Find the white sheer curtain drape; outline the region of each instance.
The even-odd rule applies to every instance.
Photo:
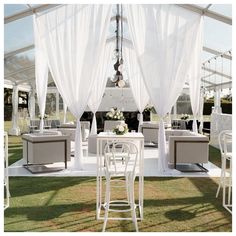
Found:
[[[189,79],[188,77],[191,106],[193,115],[193,121],[192,128],[193,132],[197,133],[198,132],[197,123],[197,118],[200,114],[200,104],[201,96],[200,98],[201,88],[201,53],[203,45],[202,42],[203,37],[202,36],[202,28],[203,20],[201,17],[201,21],[200,21],[198,30],[196,30],[195,35],[196,40],[197,42],[191,50],[191,54],[192,52],[194,56],[192,59],[190,66]]]
[[[44,125],[43,119],[45,114],[46,100],[47,91],[48,75],[48,64],[44,49],[39,36],[39,32],[40,30],[36,21],[35,15],[34,18],[34,33],[35,53],[35,72],[36,88],[37,98],[41,120],[40,121],[40,131],[42,134]]]
[[[96,75],[90,95],[88,102],[88,105],[90,109],[93,113],[93,118],[91,130],[90,134],[92,135],[97,134],[97,130],[96,113],[98,109],[102,99],[105,89],[107,81],[107,77],[109,69],[109,65],[111,65],[112,59],[112,52],[114,48],[114,44],[110,42],[106,44],[105,50],[101,53],[99,60],[99,65],[95,74]]]
[[[148,103],[149,101],[149,96],[144,83],[137,59],[134,49],[128,46],[127,46],[123,48],[124,58],[125,67],[125,70],[127,74],[129,81],[132,93],[137,107],[140,114],[139,119],[139,133],[140,131],[140,126],[143,122],[143,111]]]
[[[126,5],[125,7],[131,36],[137,56],[138,62],[140,66],[148,93],[160,118],[158,144],[159,150],[158,167],[158,171],[162,172],[168,170],[168,161],[166,157],[166,149],[165,134],[163,118],[169,112],[176,101],[183,88],[184,84],[187,79],[189,68],[193,59],[200,53],[196,49],[193,53],[191,48],[195,48],[196,44],[200,43],[197,39],[195,34],[200,30],[201,24],[201,16],[195,13],[174,5]]]
[[[90,92],[96,77],[95,72],[99,63],[99,58],[105,47],[111,12],[111,5],[70,5],[72,4],[59,7],[49,12],[36,15],[36,23],[39,33],[36,37],[40,43],[44,50],[45,54],[44,60],[48,61],[48,65],[53,78],[60,94],[67,105],[71,113],[76,117],[77,121],[75,140],[75,163],[74,168],[78,169],[82,169],[82,149],[81,128],[80,119],[87,105]]]

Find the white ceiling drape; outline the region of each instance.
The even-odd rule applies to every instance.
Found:
[[[91,135],[97,134],[97,132],[96,113],[98,109],[102,99],[105,89],[107,81],[109,69],[109,66],[111,66],[112,58],[112,53],[114,49],[114,44],[110,42],[111,43],[107,43],[105,48],[101,54],[99,58],[99,60],[97,70],[95,73],[95,78],[90,95],[88,102],[89,107],[93,113],[93,118],[91,130]]]
[[[163,119],[166,114],[171,111],[171,109],[181,92],[189,74],[189,65],[192,65],[192,60],[201,52],[197,50],[191,51],[200,43],[195,32],[199,32],[201,24],[201,16],[195,13],[174,5],[149,5],[125,5],[130,34],[132,39],[137,57],[146,86],[147,90],[157,112],[160,117],[158,146],[159,146],[158,170],[161,172],[168,170],[168,161],[166,157],[166,147],[164,126]]]
[[[124,47],[123,51],[124,55],[124,60],[125,70],[127,74],[134,99],[139,112],[140,112],[139,123],[139,132],[140,130],[140,126],[143,122],[143,115],[142,113],[149,101],[149,96],[144,83],[142,75],[140,71],[139,65],[137,61],[137,58],[135,52],[133,48],[126,46],[128,47]]]
[[[105,47],[111,12],[111,5],[96,5],[92,4],[88,5],[62,5],[49,13],[37,14],[35,17],[37,28],[36,41],[40,42],[40,47],[36,48],[36,54],[40,51],[45,53],[41,60],[47,61],[49,68],[58,90],[69,109],[77,120],[77,124],[75,142],[75,169],[82,169],[82,157],[81,130],[80,119],[87,105],[89,97],[95,78],[95,73],[99,64],[99,58]],[[42,62],[38,60],[36,63],[36,69]],[[38,81],[40,81],[42,75],[38,75]],[[46,86],[43,83],[38,86]]]

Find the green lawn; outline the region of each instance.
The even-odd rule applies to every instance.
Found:
[[[95,220],[96,194],[96,178],[77,177],[13,177],[10,180],[10,188],[11,194],[10,207],[5,211],[4,224],[5,231],[32,231],[36,232],[63,231],[69,232],[76,231],[101,231],[103,222]],[[139,223],[139,230],[145,232],[223,232],[232,230],[232,219],[230,214],[222,207],[221,200],[221,196],[216,200],[215,195],[217,184],[216,179],[208,178],[145,178],[144,189],[144,220]],[[133,231],[134,229],[132,222],[126,221],[108,221],[107,231]]]
[[[10,190],[11,194],[10,203],[10,207],[5,211],[4,220],[4,230],[7,232],[30,231],[34,232],[41,231],[45,232],[52,231],[64,231],[68,232],[77,231],[101,231],[103,222],[95,220],[96,194],[96,182],[95,178],[76,177],[10,177]],[[139,223],[139,230],[145,232],[225,232],[232,231],[232,216],[222,207],[221,194],[216,200],[215,195],[219,178],[145,178],[144,187],[144,220]],[[9,165],[22,158],[22,146],[21,137],[9,136]],[[107,227],[107,231],[134,231],[133,224],[128,221],[109,221]],[[210,160],[220,167],[220,152],[211,146],[209,152]],[[115,195],[120,197],[121,192]]]

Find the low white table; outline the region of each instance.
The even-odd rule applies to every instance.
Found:
[[[104,219],[104,217],[101,217],[101,211],[104,203],[103,199],[103,195],[102,182],[104,175],[104,159],[102,147],[103,147],[103,142],[110,142],[108,143],[117,142],[126,142],[124,141],[132,142],[136,144],[138,149],[138,162],[139,170],[138,175],[137,173],[139,179],[138,192],[139,199],[138,202],[138,207],[140,215],[141,216],[136,218],[141,221],[143,218],[143,174],[144,152],[144,137],[142,133],[129,133],[122,135],[118,135],[111,133],[102,132],[97,135],[97,196],[96,213],[96,217],[99,221],[99,219]]]

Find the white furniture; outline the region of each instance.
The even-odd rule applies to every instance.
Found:
[[[67,168],[67,161],[70,161],[70,153],[71,149],[70,138],[68,135],[63,135],[55,133],[56,134],[46,133],[41,133],[25,134],[22,136],[23,144],[23,155],[26,162],[26,168],[33,173],[48,172],[62,170],[57,168],[47,168],[39,165],[48,164],[58,162],[65,162],[65,168]]]
[[[157,145],[158,143],[158,135],[159,125],[158,123],[150,122],[144,122],[142,123],[144,124],[140,125],[140,129],[144,136],[145,145],[153,145],[151,144]],[[169,129],[172,127],[169,124],[165,123],[165,129]]]
[[[131,212],[133,222],[135,226],[136,231],[138,231],[138,227],[136,213],[136,207],[134,193],[134,183],[136,176],[136,171],[138,154],[138,150],[135,144],[130,142],[119,142],[115,143],[107,143],[104,150],[105,168],[104,168],[106,183],[105,200],[104,204],[105,212],[103,230],[104,233],[105,231],[108,219],[108,215],[110,211],[115,212]],[[116,200],[111,197],[113,191],[117,190],[118,192],[122,188],[126,190],[126,200]]]
[[[111,131],[118,125],[123,124],[126,122],[123,120],[105,120],[104,125],[104,132]]]
[[[177,164],[185,164],[183,163],[192,164],[196,164],[199,168],[196,170],[185,170],[186,172],[191,171],[207,171],[201,164],[206,163],[208,162],[209,152],[209,141],[207,136],[189,131],[190,130],[167,130],[165,131],[166,137],[166,139],[168,143],[168,157],[169,163],[174,164],[174,168],[177,169]],[[178,170],[180,170],[179,167]]]
[[[228,114],[218,113],[213,112],[211,115],[210,136],[210,145],[215,146],[213,147],[219,148],[219,142],[218,137],[221,131],[226,130],[232,130],[232,114]]]
[[[104,160],[103,151],[105,151],[101,148],[103,147],[103,143],[128,142],[134,143],[137,147],[138,151],[138,157],[137,162],[138,172],[137,174],[139,182],[137,192],[138,190],[136,197],[138,194],[138,202],[137,206],[139,210],[140,216],[138,219],[142,220],[143,218],[143,169],[144,147],[144,138],[142,134],[143,133],[128,133],[123,135],[107,134],[106,132],[102,132],[98,134],[97,139],[97,194],[96,213],[96,217],[99,221],[99,219],[103,219],[105,218],[101,216],[101,210],[104,208],[103,191],[102,183],[104,174]],[[120,220],[123,218],[107,218],[110,219],[115,219]],[[128,218],[131,219],[133,218]]]
[[[6,203],[4,198],[4,210],[8,208],[9,206],[10,191],[9,190],[9,183],[8,166],[8,136],[7,132],[4,132],[4,186],[6,190],[5,189],[6,193]]]
[[[223,200],[222,198],[224,208],[226,209],[232,214],[232,163],[232,130],[225,130],[220,133],[218,138],[221,155],[221,164],[222,162],[221,169],[221,175],[219,185],[217,191],[216,196],[217,198],[221,187],[223,187]],[[227,161],[229,163],[229,167],[227,170]],[[227,189],[228,187],[228,191],[227,193]]]
[[[76,128],[76,124],[72,123],[73,124],[69,123],[64,123],[59,126],[61,127],[57,129],[61,131],[64,133],[66,133],[68,128],[68,132],[72,139],[72,141],[75,141],[75,134]],[[87,141],[89,135],[90,129],[90,122],[88,121],[82,121],[80,122],[81,124],[81,128],[82,142]]]

